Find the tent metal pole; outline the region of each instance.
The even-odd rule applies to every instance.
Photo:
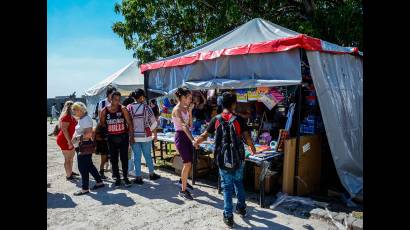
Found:
[[[300,146],[300,127],[301,119],[301,115],[302,91],[302,85],[301,83],[298,87],[298,93],[297,112],[298,110],[297,117],[297,128],[296,135],[297,133],[296,140],[296,146],[295,161],[295,165],[294,182],[293,190],[294,194],[297,194],[297,183],[298,169],[299,158]]]
[[[146,99],[148,103],[149,98],[148,85],[148,72],[150,71],[145,71],[144,74],[144,91],[146,95]]]

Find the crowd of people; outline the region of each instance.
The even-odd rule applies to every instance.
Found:
[[[113,185],[117,187],[124,186],[129,187],[133,184],[143,184],[143,179],[141,173],[141,157],[144,156],[149,172],[149,180],[156,180],[161,177],[155,172],[151,154],[153,142],[157,140],[156,128],[159,122],[159,110],[155,100],[146,103],[146,98],[144,90],[138,89],[133,92],[121,103],[121,94],[113,87],[107,87],[106,98],[98,103],[94,114],[97,124],[94,129],[92,117],[88,113],[84,103],[68,101],[66,102],[58,120],[61,128],[57,136],[57,142],[64,156],[64,166],[67,180],[75,180],[81,175],[82,189],[73,194],[77,196],[89,193],[89,173],[95,178],[96,183],[91,190],[105,187],[106,174],[106,164],[110,161],[112,170],[112,177],[115,181]],[[245,121],[234,113],[237,101],[235,93],[225,91],[220,100],[222,110],[220,114],[212,118],[206,131],[196,138],[192,135],[191,130],[194,116],[204,119],[202,111],[206,110],[205,97],[202,101],[192,97],[192,92],[186,88],[178,88],[175,94],[177,101],[172,112],[172,121],[176,130],[175,139],[176,148],[183,161],[183,166],[179,182],[181,189],[177,195],[188,200],[194,199],[190,192],[194,188],[188,182],[188,176],[192,167],[194,148],[198,148],[201,143],[206,140],[209,134],[215,134],[216,160],[221,178],[221,182],[224,193],[224,207],[223,220],[229,226],[233,226],[233,219],[232,196],[235,191],[238,201],[236,212],[244,217],[246,213],[245,195],[243,185],[243,172],[245,155],[244,142],[248,145],[252,155],[256,152]],[[92,161],[92,153],[102,156],[98,171]],[[73,172],[73,159],[76,152],[79,174]],[[136,178],[131,182],[128,176],[130,166],[134,168]],[[122,173],[122,180],[119,168],[119,161],[121,161]]]

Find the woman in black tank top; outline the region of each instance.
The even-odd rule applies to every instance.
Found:
[[[100,121],[100,125],[107,127],[108,148],[111,156],[112,172],[113,178],[116,178],[115,187],[121,186],[121,178],[120,178],[118,162],[120,157],[122,167],[122,171],[124,182],[127,187],[131,186],[131,183],[128,178],[128,154],[129,142],[134,143],[133,130],[133,125],[128,112],[126,108],[120,104],[121,93],[115,91],[112,96],[112,101],[111,105],[106,107],[101,113]]]
[[[108,137],[112,136],[111,137],[126,133],[127,132],[127,128],[124,113],[122,112],[121,105],[118,105],[114,113],[107,109],[106,109],[105,115],[107,128],[108,136]],[[114,108],[109,108],[112,109]]]

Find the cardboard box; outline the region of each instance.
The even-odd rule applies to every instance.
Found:
[[[282,191],[290,195],[294,195],[295,178],[297,182],[297,191],[296,195],[307,195],[316,192],[320,189],[321,163],[321,139],[319,135],[310,135],[306,136],[301,136],[300,139],[299,160],[296,159],[296,138],[286,140],[285,145],[285,151],[283,173],[283,180]],[[295,168],[296,164],[298,168],[298,172],[295,176]]]
[[[197,168],[197,176],[202,176],[208,173],[210,168],[210,164],[209,163],[210,161],[208,156],[200,156],[198,157]],[[183,163],[182,158],[178,155],[177,155],[173,157],[172,164],[175,170],[175,173],[180,175],[182,171]],[[189,178],[192,178],[193,171],[191,168],[191,171],[189,175]]]
[[[265,182],[264,187],[266,195],[267,194],[271,193],[273,190],[274,185],[277,183],[278,179],[278,173],[274,171],[268,171],[268,172],[265,178]],[[259,192],[259,179],[261,171],[261,168],[258,166],[254,166],[254,189]]]
[[[290,139],[285,141],[284,153],[283,174],[282,172],[283,177],[282,182],[282,192],[287,194],[292,195],[294,194],[293,189],[294,191],[294,182],[295,164],[295,160],[296,154],[295,153],[296,139]]]

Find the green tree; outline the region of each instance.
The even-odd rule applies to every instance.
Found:
[[[257,1],[251,0],[136,0],[124,0],[119,4],[115,4],[115,13],[124,15],[124,21],[116,22],[112,27],[113,31],[123,39],[126,49],[134,50],[134,57],[138,57],[141,63],[145,63],[182,52],[204,43],[235,28],[240,25],[254,18],[261,18],[296,31],[302,33],[344,46],[354,46],[362,49],[363,12],[361,0],[261,0]]]

